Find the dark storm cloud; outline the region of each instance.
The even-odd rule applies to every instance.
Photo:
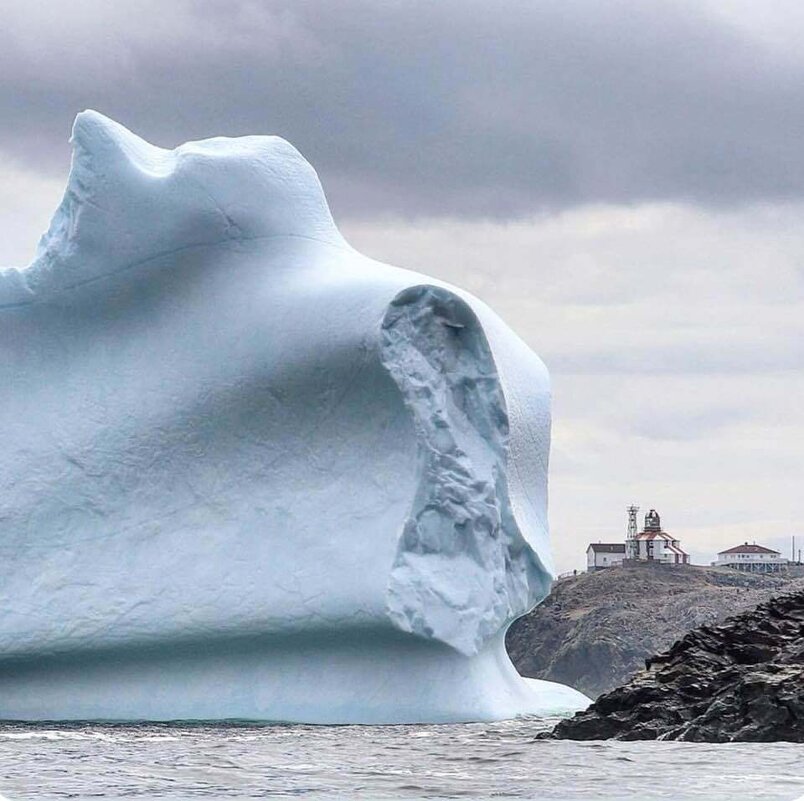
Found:
[[[223,2],[106,4],[87,2],[53,7],[38,20],[22,10],[7,16],[0,38],[0,148],[22,163],[42,171],[63,170],[66,158],[65,134],[73,114],[84,107],[98,108],[162,146],[215,134],[278,133],[295,143],[318,168],[337,213],[368,216],[378,213],[509,217],[584,203],[668,200],[718,205],[804,196],[804,162],[799,141],[804,125],[804,66],[704,12],[701,3],[634,0],[536,2],[451,0],[435,2],[235,2]]]

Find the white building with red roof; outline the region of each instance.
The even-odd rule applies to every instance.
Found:
[[[645,562],[669,565],[682,565],[690,563],[690,557],[681,547],[679,539],[662,530],[660,517],[655,509],[651,509],[645,517],[645,525],[642,532],[637,533],[637,517],[638,507],[632,506],[628,508],[629,516],[628,534],[624,543],[591,543],[587,549],[587,571],[594,571],[619,565]]]
[[[656,510],[652,509],[645,515],[645,525],[643,531],[635,536],[635,556],[639,561],[654,562],[670,565],[689,564],[690,560],[689,555],[681,548],[680,540],[662,530],[660,517]]]
[[[787,569],[788,561],[780,552],[755,544],[747,543],[719,552],[717,560],[711,565],[725,567],[746,572],[765,573],[775,573]]]

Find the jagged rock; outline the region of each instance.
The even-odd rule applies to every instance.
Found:
[[[703,626],[687,634],[666,651],[646,660],[646,668],[628,683],[600,697],[589,709],[559,723],[548,736],[557,739],[589,740],[602,739],[632,740],[657,739],[703,742],[804,742],[804,590],[772,599],[717,626]]]

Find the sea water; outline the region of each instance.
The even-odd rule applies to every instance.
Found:
[[[231,799],[276,798],[319,799],[484,799],[517,798],[545,801],[658,799],[724,801],[790,801],[804,795],[804,748],[790,744],[736,744],[720,745],[664,742],[594,742],[542,741],[535,737],[551,723],[540,720],[520,720],[489,724],[384,726],[321,726],[229,724],[0,724],[0,794],[9,799]]]

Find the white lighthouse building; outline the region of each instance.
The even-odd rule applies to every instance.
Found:
[[[660,517],[656,510],[652,509],[646,514],[644,530],[635,536],[635,558],[640,561],[653,562],[670,565],[690,564],[689,555],[681,548],[679,540],[668,533],[662,530]]]
[[[682,549],[679,539],[662,530],[660,517],[654,508],[646,514],[644,528],[641,532],[638,531],[637,516],[639,508],[633,505],[628,508],[628,528],[625,542],[615,543],[591,543],[587,549],[587,571],[594,571],[615,566],[640,562],[668,565],[684,565],[690,563],[690,556]]]

